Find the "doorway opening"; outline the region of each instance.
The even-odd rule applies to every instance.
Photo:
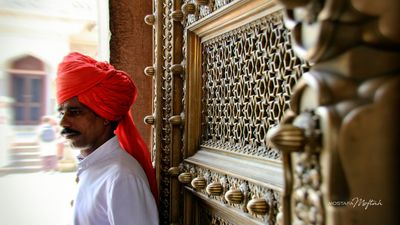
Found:
[[[11,96],[14,100],[13,106],[14,116],[14,125],[35,125],[39,124],[41,116],[43,115],[45,107],[45,78],[46,74],[44,70],[44,63],[38,59],[32,56],[27,56],[13,62],[9,74],[11,77]]]
[[[71,201],[74,197],[76,169],[77,161],[75,157],[77,152],[69,147],[58,134],[53,147],[43,150],[40,145],[39,132],[43,118],[50,118],[57,122],[56,88],[55,81],[59,62],[70,52],[77,51],[103,61],[109,59],[109,40],[108,1],[88,0],[42,0],[30,1],[10,0],[0,2],[0,47],[2,51],[0,55],[0,200],[0,224],[17,225],[70,225],[71,211]],[[56,160],[52,168],[48,170],[49,155]]]

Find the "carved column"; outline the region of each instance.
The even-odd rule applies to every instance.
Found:
[[[395,207],[398,203],[399,177],[397,173],[399,143],[400,75],[400,28],[398,24],[399,18],[400,2],[392,0],[373,1],[363,0],[280,0],[286,7],[286,24],[292,31],[297,52],[301,56],[313,64],[312,70],[306,73],[296,86],[291,103],[291,111],[287,113],[280,126],[269,133],[269,138],[275,146],[282,151],[285,170],[285,188],[283,200],[283,212],[284,224],[398,224]]]

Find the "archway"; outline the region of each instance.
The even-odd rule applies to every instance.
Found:
[[[44,114],[45,104],[45,78],[46,74],[44,68],[44,63],[40,60],[32,56],[26,56],[12,62],[9,72],[11,85],[10,95],[14,100],[13,108],[14,112],[14,125],[34,125],[39,124],[41,116]]]

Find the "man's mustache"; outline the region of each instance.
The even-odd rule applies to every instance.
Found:
[[[79,135],[80,133],[81,132],[68,128],[64,128],[63,130],[62,128],[61,135],[68,135],[72,134],[75,135]]]

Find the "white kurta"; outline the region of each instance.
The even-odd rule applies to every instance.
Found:
[[[131,156],[121,148],[117,137],[113,137],[78,163],[78,174],[79,180],[77,194],[74,203],[73,216],[73,225],[159,225],[157,207],[149,186],[147,178],[140,164]]]

